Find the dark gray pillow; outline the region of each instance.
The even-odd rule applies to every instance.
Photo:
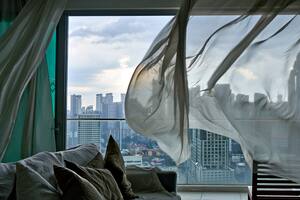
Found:
[[[75,200],[73,199],[80,200],[105,200],[105,199],[97,190],[94,186],[85,179],[81,177],[71,170],[63,167],[55,166],[54,164],[54,172],[59,186],[63,193],[62,199],[65,200]]]
[[[127,200],[133,199],[138,197],[136,196],[132,190],[131,185],[129,181],[126,176],[125,170],[125,166],[123,158],[118,145],[111,135],[110,136],[106,150],[105,160],[104,158],[105,163],[104,167],[110,171],[115,179],[123,196],[124,199]]]
[[[104,160],[102,154],[99,152],[87,165],[87,167],[90,167],[96,169],[103,169],[104,167]]]
[[[70,169],[76,173],[83,178],[84,178],[90,182],[97,190],[100,194],[102,194],[105,199],[110,200],[123,200],[123,199],[122,195],[114,178],[111,174],[109,170],[103,169],[95,169],[87,167],[83,167],[71,162],[65,161],[66,166],[69,170]]]

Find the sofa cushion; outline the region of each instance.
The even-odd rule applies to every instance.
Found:
[[[161,192],[145,193],[137,193],[139,197],[140,198],[134,199],[137,200],[181,200],[181,197],[173,193],[171,193],[164,191],[166,192]]]
[[[89,181],[106,200],[121,200],[123,199],[122,195],[114,178],[110,172],[109,170],[103,169],[94,169],[89,167],[85,167],[79,166],[78,165],[71,162],[65,161],[66,165],[67,168],[70,169],[83,178],[84,178]]]
[[[7,199],[10,195],[14,187],[15,181],[15,176],[16,168],[15,164],[11,163],[5,164],[7,163],[1,163],[0,166],[0,199]]]
[[[55,153],[46,152],[42,152],[30,157],[25,159],[18,162],[19,163],[31,169],[37,173],[51,185],[55,188],[57,187],[56,179],[55,178],[53,169],[53,165],[59,165],[63,167],[64,163],[61,157],[56,155]]]
[[[98,153],[87,165],[87,167],[90,167],[96,169],[103,169],[104,167],[104,160],[102,155],[99,151]]]
[[[42,196],[42,200],[58,200],[61,198],[60,197],[59,193],[55,187],[50,184],[47,180],[38,173],[31,168],[21,163],[17,163],[16,166],[16,196],[18,200],[40,200]]]
[[[81,177],[71,170],[68,169],[63,167],[55,166],[54,165],[54,170],[56,178],[57,178],[58,184],[61,189],[63,193],[62,199],[65,200],[105,200],[105,199],[97,190],[94,186],[85,179]]]
[[[131,183],[132,188],[135,193],[147,193],[158,192],[162,192],[166,191],[164,187],[162,185],[155,169],[145,169],[137,167],[132,167],[128,169],[127,170],[127,175],[128,179]]]
[[[59,165],[63,165],[63,159],[69,160],[80,165],[87,165],[99,152],[97,146],[93,144],[87,144],[85,145],[81,145],[77,147],[67,150],[54,153],[44,152],[39,153],[30,157],[20,161],[23,165],[27,166],[38,173],[53,186],[56,187],[56,183],[52,167],[53,164]],[[15,184],[16,164],[12,163],[4,164],[6,163],[0,163],[0,199],[7,199],[10,195]]]
[[[131,183],[129,181],[126,176],[125,170],[125,166],[123,158],[118,145],[116,141],[114,140],[112,136],[110,136],[107,147],[106,151],[105,160],[105,168],[109,170],[112,174],[116,181],[125,200],[132,199],[136,198],[137,197],[133,192],[131,187]]]
[[[97,146],[94,144],[84,144],[64,151],[56,152],[55,155],[62,158],[62,160],[67,160],[71,162],[75,163],[81,166],[85,166],[88,165],[89,162],[95,158],[95,157],[99,152]]]

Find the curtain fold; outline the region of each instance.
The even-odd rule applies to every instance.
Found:
[[[187,159],[190,155],[187,132],[188,122],[188,98],[187,83],[185,65],[185,36],[189,13],[195,2],[194,0],[186,0],[177,14],[158,35],[145,56],[143,61],[139,64],[134,73],[127,91],[125,108],[126,118],[127,122],[134,130],[147,136],[157,141],[160,148],[171,156],[178,163]],[[157,123],[163,119],[164,123]]]
[[[56,1],[48,1],[30,0],[20,12],[8,30],[3,35],[0,39],[0,89],[1,93],[0,98],[0,128],[1,132],[0,149],[0,158],[2,159],[5,153],[13,132],[13,128],[18,131],[18,137],[20,137],[20,130],[22,130],[22,143],[21,147],[22,157],[31,155],[42,150],[55,150],[55,145],[53,119],[53,109],[52,105],[49,78],[54,77],[48,75],[48,67],[45,56],[46,50],[57,24],[64,9],[66,1],[54,0]],[[23,128],[15,127],[16,120],[22,121],[19,116],[17,117],[18,110],[25,110],[24,118],[25,122],[21,122]],[[27,99],[28,102],[22,102],[21,99]],[[22,97],[22,94],[27,94],[27,97]],[[19,107],[21,101],[23,108]]]
[[[297,154],[300,150],[300,53],[300,30],[298,13],[286,14],[288,9],[294,6],[295,0],[255,0],[251,8],[238,16],[203,16],[189,15],[194,11],[186,8],[194,4],[189,1],[183,1],[183,5],[176,17],[170,21],[158,35],[142,61],[137,67],[133,75],[128,88],[125,104],[125,112],[128,123],[134,130],[156,140],[161,149],[170,155],[178,164],[187,159],[190,151],[187,132],[187,128],[202,129],[231,138],[240,143],[245,156],[249,163],[254,159],[271,165],[270,173],[300,182],[300,158]],[[225,4],[219,7],[220,11],[227,8]],[[187,29],[182,21],[188,21]],[[186,32],[186,39],[184,34],[178,34]],[[185,44],[180,43],[185,40]]]

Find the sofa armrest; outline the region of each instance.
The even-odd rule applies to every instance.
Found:
[[[162,185],[168,192],[172,192],[176,193],[177,177],[177,173],[173,171],[159,171],[161,172],[157,172],[158,177]]]

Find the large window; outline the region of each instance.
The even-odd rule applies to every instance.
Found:
[[[192,154],[189,160],[178,166],[163,152],[159,148],[155,142],[133,131],[127,124],[124,118],[124,102],[128,83],[135,68],[142,59],[152,41],[164,25],[170,20],[172,16],[100,16],[98,17],[69,17],[68,56],[68,86],[67,121],[67,148],[80,144],[91,143],[97,144],[100,151],[104,154],[109,135],[113,136],[119,143],[126,165],[137,165],[143,167],[158,167],[164,170],[172,170],[177,171],[179,184],[250,184],[251,178],[249,169],[242,154],[239,144],[228,138],[198,129],[190,129],[189,134],[192,144]],[[188,41],[194,42],[193,38],[188,38]]]

